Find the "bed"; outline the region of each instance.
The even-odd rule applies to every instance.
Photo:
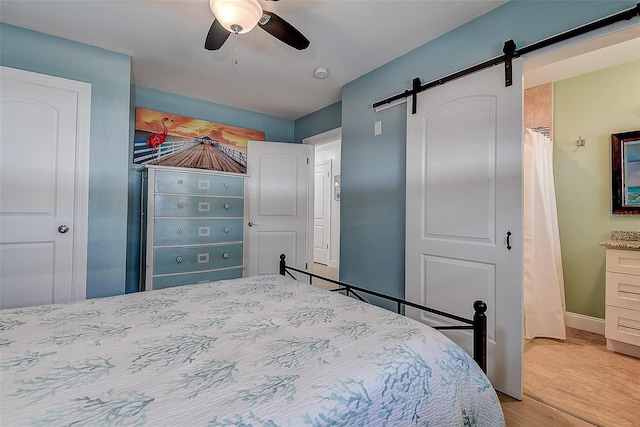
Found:
[[[0,425],[5,426],[29,425],[230,426],[504,426],[504,419],[496,393],[480,367],[468,354],[436,330],[390,311],[280,275],[276,274],[198,284],[63,304],[2,310],[0,320]]]

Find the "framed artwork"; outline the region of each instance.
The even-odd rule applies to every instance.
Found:
[[[143,108],[136,108],[134,142],[133,163],[204,169],[227,172],[240,173],[246,173],[247,162],[246,155],[247,141],[264,141],[264,132],[232,126]]]
[[[635,214],[640,215],[640,130],[615,134],[611,134],[612,154],[612,214]]]

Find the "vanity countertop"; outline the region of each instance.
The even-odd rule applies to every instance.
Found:
[[[600,245],[611,249],[634,250],[640,250],[640,232],[628,231],[613,231],[611,236],[611,240],[601,242]]]

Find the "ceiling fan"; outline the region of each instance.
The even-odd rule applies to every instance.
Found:
[[[231,34],[243,34],[249,32],[257,25],[276,38],[296,49],[301,50],[306,49],[310,43],[308,39],[289,23],[274,13],[263,9],[258,0],[210,0],[210,7],[214,15],[214,19],[206,38],[204,47],[208,50],[219,50]]]

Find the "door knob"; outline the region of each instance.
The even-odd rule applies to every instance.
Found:
[[[260,225],[253,222],[251,220],[248,224],[249,227],[258,226]]]
[[[69,231],[69,227],[68,226],[63,224],[64,225],[60,225],[58,228],[59,233],[61,233],[63,234],[68,232]]]

